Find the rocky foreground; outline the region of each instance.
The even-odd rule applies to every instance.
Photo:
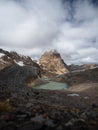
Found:
[[[10,52],[0,49],[0,130],[98,130],[98,66],[93,65],[85,66],[75,66],[73,65],[68,67],[61,58],[60,54],[56,51],[50,51],[43,54],[38,64],[29,57],[23,56],[15,52]],[[54,90],[56,91],[48,90],[38,90],[33,87],[42,84],[47,83],[47,78],[53,81],[67,83],[69,87],[67,90]]]
[[[74,86],[70,87],[67,91],[56,91],[42,90],[38,90],[26,87],[27,86],[18,86],[18,89],[13,88],[10,90],[4,88],[8,86],[0,86],[0,130],[51,130],[97,130],[98,128],[98,93],[97,95],[98,89],[98,83],[84,83],[86,84],[81,84],[80,83],[79,88]]]

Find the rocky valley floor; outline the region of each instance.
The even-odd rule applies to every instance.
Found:
[[[52,90],[37,90],[32,88],[28,88],[25,86],[19,86],[13,89],[13,87],[9,89],[4,89],[9,86],[5,86],[1,85],[0,88],[0,130],[51,130],[97,130],[98,128],[98,83],[83,83],[85,84],[81,84],[70,87],[68,90],[50,91]]]
[[[21,55],[16,52],[9,52],[0,48],[0,130],[98,130],[98,64],[76,65],[72,65],[68,66],[64,61],[61,56],[56,50],[47,52],[44,53],[38,61],[33,61],[31,57]],[[51,89],[57,88],[58,82],[59,82],[58,88],[62,86],[62,90],[49,90],[35,89],[34,86],[42,85],[47,83],[49,81],[48,87],[51,87]],[[66,90],[67,86],[69,88]],[[66,87],[65,85],[66,82]]]

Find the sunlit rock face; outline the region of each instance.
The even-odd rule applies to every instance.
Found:
[[[1,70],[6,67],[12,64],[14,64],[14,62],[10,56],[10,53],[9,52],[2,49],[0,49],[0,70]]]
[[[52,73],[59,74],[68,73],[69,72],[68,67],[64,62],[59,53],[55,50],[50,50],[52,51],[46,52],[41,56],[41,57],[39,61],[39,63],[43,70],[45,70]]]

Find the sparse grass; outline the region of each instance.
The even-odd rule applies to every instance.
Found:
[[[6,95],[10,95],[11,94],[11,90],[10,89],[6,89],[5,92]]]
[[[0,101],[0,113],[3,112],[7,112],[12,110],[12,105],[11,107],[10,100],[8,99],[4,101]]]

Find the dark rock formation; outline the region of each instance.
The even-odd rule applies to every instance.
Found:
[[[43,70],[49,73],[51,74],[49,75],[53,74],[57,74],[57,75],[65,73],[68,73],[69,72],[68,67],[64,62],[61,57],[59,53],[55,50],[47,52],[45,52],[41,57],[39,61],[39,63]]]
[[[13,87],[15,85],[32,83],[34,80],[39,78],[40,77],[41,77],[40,69],[38,67],[30,66],[22,66],[24,67],[17,65],[13,64],[15,65],[8,66],[0,71],[0,82],[5,83],[11,85],[12,83]]]
[[[68,76],[67,80],[72,86],[72,84],[76,84],[88,82],[98,82],[98,68],[93,68],[95,69],[90,69],[78,72],[74,72],[69,75]]]
[[[90,69],[82,71],[75,71],[68,74],[66,74],[60,75],[54,78],[55,81],[64,82],[68,83],[70,85],[76,85],[81,83],[85,83],[96,82],[94,83],[98,82],[98,68],[92,68],[94,69]]]

